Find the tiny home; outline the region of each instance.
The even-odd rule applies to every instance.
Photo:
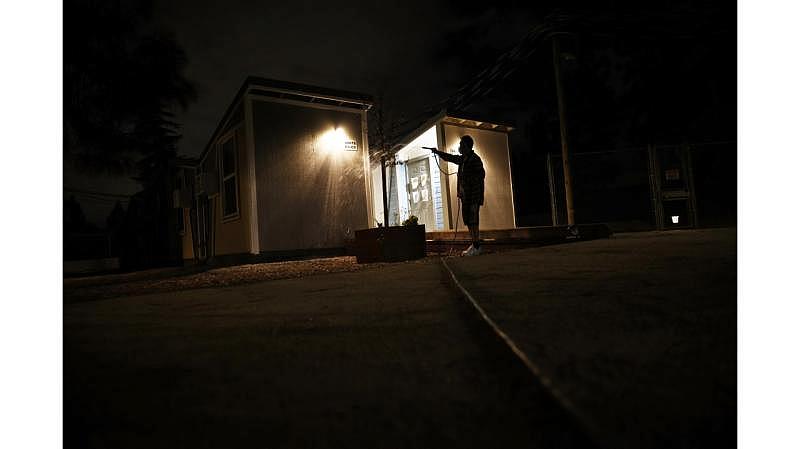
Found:
[[[400,139],[392,148],[394,159],[385,169],[389,226],[398,225],[412,215],[416,216],[420,224],[425,224],[427,232],[466,228],[459,212],[456,179],[457,167],[439,159],[423,147],[434,147],[457,155],[461,136],[468,135],[474,139],[474,151],[481,157],[486,173],[485,181],[484,204],[481,208],[480,229],[507,229],[516,227],[508,139],[508,133],[514,130],[511,126],[470,118],[461,113],[450,113],[443,111]],[[384,221],[383,195],[380,188],[382,180],[380,161],[372,161],[371,170],[372,183],[375,187],[372,199],[373,223]]]
[[[367,111],[373,104],[369,95],[249,76],[239,90],[201,154],[193,173],[192,195],[194,202],[187,208],[182,204],[187,222],[183,236],[183,260],[203,261],[212,257],[218,259],[247,260],[259,256],[286,256],[294,253],[335,251],[343,248],[356,229],[368,227],[372,217],[371,196],[367,134]]]

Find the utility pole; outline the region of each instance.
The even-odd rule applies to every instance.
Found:
[[[561,55],[557,37],[553,36],[552,41],[554,66],[559,112],[562,157],[567,213],[567,223],[569,227],[575,225],[574,214],[574,207],[572,189],[571,173],[569,157],[567,125],[566,120],[566,110],[562,86],[560,64]]]
[[[550,196],[551,214],[552,226],[554,227],[558,225],[557,201],[556,196],[554,177],[552,158],[551,153],[548,151],[546,158],[549,192]]]

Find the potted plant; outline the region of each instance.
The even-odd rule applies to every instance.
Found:
[[[393,262],[417,259],[425,257],[425,226],[418,224],[418,218],[412,215],[400,226],[380,227],[355,231],[355,251],[358,263],[385,262]]]
[[[375,143],[375,148],[371,150],[370,159],[380,162],[381,170],[381,183],[383,202],[384,218],[383,223],[378,223],[378,227],[355,231],[355,239],[353,247],[358,263],[381,262],[391,262],[417,259],[425,256],[426,243],[425,236],[425,226],[418,224],[418,218],[412,215],[399,226],[388,226],[389,218],[389,211],[387,199],[386,167],[394,164],[394,154],[391,150],[393,144],[387,136],[395,134],[396,123],[384,114],[384,108],[383,95],[379,94],[374,106],[370,112],[374,115],[372,121],[375,125],[369,140]]]

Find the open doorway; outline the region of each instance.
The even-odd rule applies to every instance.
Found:
[[[423,147],[438,147],[436,127],[432,126],[400,149],[395,155],[393,164],[386,168],[387,198],[389,213],[389,226],[399,225],[412,215],[417,217],[419,223],[425,225],[427,231],[445,230],[446,198],[442,190],[447,178],[439,170],[432,153]],[[376,221],[381,222],[382,212],[381,190],[376,188],[374,202],[376,214]],[[380,179],[380,168],[376,167],[373,176],[377,183]]]
[[[417,217],[420,223],[424,223],[429,226],[436,224],[436,219],[434,205],[434,198],[431,180],[430,159],[424,156],[413,159],[406,162],[406,185],[409,214]]]

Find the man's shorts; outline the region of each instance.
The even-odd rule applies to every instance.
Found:
[[[469,226],[479,226],[479,214],[480,204],[472,204],[462,203],[462,215],[464,223]]]

